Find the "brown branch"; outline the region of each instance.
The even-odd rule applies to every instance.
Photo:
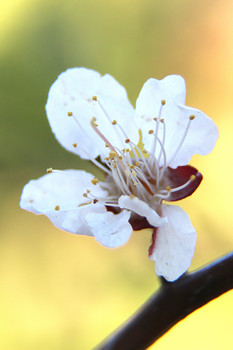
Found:
[[[162,284],[158,291],[139,309],[137,313],[130,318],[123,326],[100,344],[95,350],[142,350],[146,349],[173,326],[195,310],[233,288],[233,253],[230,254],[195,272],[184,275],[175,282],[170,283],[162,279]]]

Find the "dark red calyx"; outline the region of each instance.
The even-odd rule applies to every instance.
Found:
[[[163,184],[164,187],[168,186],[172,189],[179,187],[185,184],[186,183],[189,183],[188,184],[181,189],[174,192],[171,191],[170,196],[165,200],[168,201],[175,201],[180,200],[189,196],[195,191],[201,182],[203,177],[201,173],[195,168],[189,165],[185,165],[187,166],[179,166],[175,169],[169,167],[165,170],[163,178],[164,181]],[[195,177],[190,183],[188,182],[193,174]]]

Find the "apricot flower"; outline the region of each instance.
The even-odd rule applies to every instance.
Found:
[[[206,155],[212,150],[218,137],[218,131],[214,123],[201,111],[185,106],[185,83],[182,77],[175,75],[168,76],[162,80],[150,79],[144,84],[136,103],[136,110],[129,102],[125,89],[110,75],[101,75],[95,71],[83,68],[74,68],[62,73],[51,87],[46,107],[46,111],[51,128],[61,145],[68,150],[93,163],[106,175],[105,182],[82,170],[72,170],[58,171],[50,169],[47,174],[36,180],[30,181],[24,188],[20,203],[21,207],[34,213],[46,215],[57,227],[72,233],[93,236],[106,247],[117,247],[127,242],[133,230],[153,227],[152,245],[149,250],[149,257],[155,261],[156,274],[165,278],[169,281],[174,281],[187,270],[190,265],[194,252],[196,240],[196,232],[187,214],[180,207],[164,203],[182,199],[192,194],[200,184],[202,175],[188,163],[194,154]]]

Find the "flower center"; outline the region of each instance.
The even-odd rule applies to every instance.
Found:
[[[109,150],[109,154],[105,159],[105,166],[101,163],[89,156],[86,151],[74,143],[73,147],[79,147],[88,156],[91,161],[108,175],[105,182],[100,182],[95,177],[92,181],[92,184],[96,185],[98,184],[109,193],[107,197],[97,197],[91,193],[91,191],[87,189],[84,196],[94,203],[101,202],[105,205],[117,207],[119,196],[124,195],[135,196],[147,203],[152,207],[156,207],[163,199],[167,199],[172,192],[179,191],[187,186],[196,178],[193,174],[188,181],[181,186],[173,188],[169,186],[164,187],[162,184],[165,171],[167,167],[167,159],[165,150],[166,128],[165,122],[161,115],[166,101],[161,99],[161,105],[159,110],[158,117],[152,118],[155,122],[155,129],[147,131],[153,138],[152,145],[150,151],[144,148],[141,129],[139,132],[139,141],[137,145],[129,138],[123,128],[116,120],[112,120],[97,97],[93,96],[92,100],[98,104],[102,113],[105,116],[117,135],[126,146],[125,148],[121,149],[112,144],[109,140],[99,129],[98,125],[98,121],[94,116],[90,121],[92,128],[105,144]],[[181,148],[188,133],[192,120],[196,117],[190,116],[188,124],[180,141],[172,157],[173,160]],[[72,112],[68,112],[68,116],[72,116],[81,129],[82,128],[77,119],[74,117]],[[162,126],[162,136],[160,140],[159,136],[159,130]]]

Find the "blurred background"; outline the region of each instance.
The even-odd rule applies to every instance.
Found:
[[[169,74],[180,74],[185,78],[187,87],[187,104],[200,109],[212,118],[219,127],[220,136],[216,149],[207,157],[195,156],[191,161],[204,175],[203,183],[193,196],[179,203],[189,214],[198,233],[198,242],[191,270],[231,251],[233,247],[232,222],[232,125],[233,29],[232,22],[233,4],[231,0],[160,0],[95,0],[0,0],[0,226],[1,230],[0,243],[0,348],[6,350],[34,350],[91,349],[133,313],[155,290],[159,284],[154,272],[154,264],[147,258],[147,251],[150,241],[150,231],[135,232],[128,244],[116,250],[106,249],[90,238],[68,234],[57,229],[44,217],[31,214],[20,209],[18,204],[23,186],[31,179],[43,175],[48,167],[60,169],[75,168],[95,172],[92,166],[66,151],[58,144],[50,130],[44,108],[50,86],[61,72],[70,67],[82,66],[113,75],[126,88],[133,106],[144,82],[151,77],[160,79]],[[158,341],[151,349],[195,349],[208,350],[233,348],[232,323],[233,291],[228,293],[189,316]]]

